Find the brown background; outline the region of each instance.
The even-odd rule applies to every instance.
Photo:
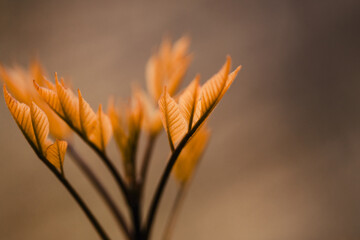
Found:
[[[360,239],[360,128],[360,60],[359,1],[108,1],[0,1],[0,61],[8,66],[15,62],[26,65],[32,57],[38,56],[50,73],[57,72],[71,79],[76,89],[80,88],[92,106],[106,102],[109,94],[128,98],[131,82],[136,81],[144,86],[144,64],[165,34],[177,39],[183,34],[191,35],[194,58],[185,82],[189,82],[196,73],[201,73],[203,81],[218,70],[228,53],[232,55],[235,65],[244,65],[240,75],[211,118],[212,139],[192,186],[177,226],[174,239],[244,239],[251,240]],[[12,119],[2,100],[0,110],[0,238],[9,240],[18,239],[98,239],[96,234],[83,214],[64,189],[36,158]],[[69,158],[64,165],[67,175],[94,210],[114,239],[123,239],[106,208]],[[169,151],[164,134],[155,153],[148,188],[147,203]],[[82,142],[76,139],[77,148],[99,172],[112,189],[115,198],[120,199],[112,180],[99,160]],[[159,239],[176,186],[172,181],[167,190],[156,226],[154,239]],[[116,149],[111,144],[109,153],[117,160]]]

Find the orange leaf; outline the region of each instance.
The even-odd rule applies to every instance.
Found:
[[[187,126],[185,120],[180,111],[179,107],[175,101],[168,93],[164,87],[164,91],[162,95],[159,100],[159,106],[161,114],[161,118],[165,129],[168,135],[169,142],[172,152],[174,149],[174,143],[180,139],[186,134],[187,130]]]
[[[80,90],[78,90],[79,106],[79,112],[80,122],[81,128],[83,133],[87,135],[91,134],[94,129],[96,125],[97,118],[95,113],[90,106],[83,98],[81,94]]]
[[[52,144],[47,148],[46,153],[46,157],[49,162],[54,166],[62,173],[63,173],[63,163],[67,147],[67,142],[65,141],[61,141],[56,139],[55,143]]]
[[[200,158],[204,151],[208,141],[210,135],[210,131],[206,128],[202,127],[195,135],[187,144],[182,151],[179,156],[176,163],[175,163],[173,172],[175,179],[181,183],[185,183],[191,178]]]
[[[92,132],[89,136],[90,141],[92,141],[100,150],[104,151],[106,146],[110,140],[110,139],[112,135],[112,127],[111,122],[109,118],[102,110],[102,106],[100,105],[99,104],[99,109],[96,115],[97,121],[96,119],[96,124],[93,131]]]
[[[184,91],[180,96],[179,100],[179,104],[181,112],[188,124],[190,130],[194,122],[193,119],[194,119],[195,111],[196,111],[199,100],[200,94],[201,89],[199,83],[200,76],[198,74],[195,78]]]

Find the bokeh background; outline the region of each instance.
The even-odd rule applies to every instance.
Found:
[[[26,66],[32,58],[38,57],[52,77],[55,71],[71,80],[75,88],[80,88],[92,106],[107,102],[107,96],[111,94],[125,98],[129,97],[132,81],[145,87],[144,70],[146,61],[160,43],[163,35],[176,39],[187,33],[192,39],[191,50],[195,55],[185,81],[186,85],[196,73],[201,73],[203,81],[219,69],[228,53],[232,55],[234,65],[243,65],[243,70],[210,119],[212,139],[192,185],[176,228],[174,239],[284,240],[321,239],[360,239],[360,28],[360,1],[265,1],[212,1],[208,0],[186,1],[56,1],[48,0],[22,1],[0,0],[0,62],[9,66],[16,63]],[[97,235],[84,215],[66,191],[36,157],[17,128],[3,101],[0,102],[0,238],[9,240],[24,239],[97,239]],[[67,175],[115,239],[123,239],[107,209],[71,159],[67,157],[65,165]],[[147,205],[169,152],[166,137],[162,135],[153,158],[146,198]],[[112,190],[113,196],[125,207],[106,169],[89,148],[75,137],[76,146]],[[155,228],[153,239],[159,239],[177,186],[172,181],[166,191]],[[116,164],[121,165],[115,148],[112,144],[109,150]]]

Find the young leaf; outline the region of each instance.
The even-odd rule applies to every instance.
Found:
[[[191,177],[197,165],[200,158],[204,151],[208,141],[210,135],[210,131],[205,127],[202,127],[188,143],[180,154],[178,159],[174,167],[173,173],[176,180],[180,183],[184,183],[188,181]]]
[[[19,101],[28,105],[31,106],[31,102],[35,102],[46,114],[50,123],[50,133],[55,137],[60,139],[69,136],[70,132],[66,125],[50,108],[43,100],[36,89],[40,86],[45,86],[50,84],[43,75],[44,72],[39,62],[35,61],[36,62],[31,62],[30,67],[28,70],[18,66],[10,68],[5,69],[0,66],[0,76],[6,84],[7,88],[12,94],[13,97]],[[35,84],[35,88],[33,87]]]
[[[152,135],[157,135],[162,129],[162,123],[159,110],[153,103],[145,92],[140,90],[134,91],[137,98],[141,104],[143,111],[143,123],[142,125],[146,131],[147,131]]]
[[[112,130],[110,119],[100,109],[96,115],[91,107],[83,98],[79,89],[77,98],[70,89],[65,87],[63,79],[59,82],[56,74],[55,73],[56,91],[52,90],[55,86],[49,82],[47,83],[50,89],[39,87],[35,82],[34,84],[40,95],[57,114],[85,138],[89,140],[97,146],[100,150],[104,151],[105,147],[111,138]]]
[[[177,61],[187,55],[188,50],[190,45],[190,38],[186,36],[182,37],[175,42],[173,48],[173,58],[176,62]]]
[[[150,94],[153,99],[157,99],[160,97],[162,89],[163,83],[161,64],[160,60],[158,56],[155,55],[151,57],[147,63],[146,68],[146,81],[148,90]]]
[[[123,104],[119,110],[114,106],[113,99],[109,103],[108,113],[113,127],[113,131],[114,137],[122,156],[122,162],[124,167],[126,178],[129,182],[134,183],[136,178],[135,169],[136,154],[140,130],[141,129],[142,113],[143,110],[139,101],[137,94],[134,95],[129,104]]]
[[[215,106],[218,102],[227,80],[230,67],[231,63],[231,59],[232,58],[228,57],[226,62],[219,72],[212,77],[202,86],[201,103],[201,114],[202,116],[206,114],[207,116],[213,110]]]
[[[197,108],[198,103],[201,89],[199,83],[200,76],[198,74],[195,78],[180,96],[179,101],[179,106],[182,114],[187,122],[189,127],[188,127],[190,130],[194,122],[193,120],[194,120],[195,111]]]
[[[187,54],[189,43],[189,38],[183,37],[177,41],[173,46],[170,40],[166,38],[163,41],[157,53],[154,54],[149,60],[146,67],[146,75],[147,87],[150,94],[152,98],[156,101],[158,100],[162,92],[163,87],[167,85],[168,92],[171,96],[175,93],[183,78],[188,68],[189,64],[191,60],[191,55]]]
[[[53,86],[48,89],[40,86],[33,80],[33,85],[34,83],[35,88],[39,94],[42,99],[59,115],[64,118],[65,117],[58,95],[56,91],[56,87],[55,89],[51,88],[56,86],[52,85],[49,85],[50,83],[49,81],[48,87],[49,86]]]
[[[12,69],[8,69],[1,65],[0,66],[0,77],[6,85],[9,90],[13,95],[13,97],[17,99],[21,102],[26,104],[30,102],[29,98],[30,96],[28,86],[25,80],[27,77],[23,69],[22,69],[17,66],[18,67]]]
[[[95,113],[90,106],[83,98],[79,89],[78,88],[79,107],[79,111],[80,123],[82,131],[82,132],[88,136],[94,129],[94,128],[96,125],[97,117]]]
[[[61,141],[56,139],[55,143],[52,144],[47,148],[45,156],[48,161],[54,166],[62,173],[63,173],[63,163],[67,147],[67,142],[65,141]]]
[[[11,95],[7,90],[5,85],[4,84],[3,89],[5,101],[14,119],[24,135],[32,147],[33,147],[35,151],[38,151],[38,146],[34,132],[34,130],[32,124],[30,108],[25,104],[19,102],[13,97]]]
[[[183,58],[185,59],[181,59],[177,61],[174,65],[176,65],[176,67],[172,72],[172,73],[169,77],[167,84],[168,91],[170,95],[174,95],[180,84],[182,80],[185,75],[192,58],[191,56],[187,56]]]
[[[122,117],[119,112],[115,107],[113,98],[112,97],[109,101],[108,106],[108,115],[112,125],[113,132],[114,138],[124,158],[126,154],[123,152],[126,150],[127,138],[125,131],[123,127],[123,121]]]
[[[49,131],[49,122],[47,117],[43,111],[33,102],[30,108],[30,109],[32,124],[34,130],[34,134],[36,139],[37,146],[39,146],[38,150],[44,155],[49,144],[47,138]]]
[[[33,60],[32,62],[31,60],[29,71],[32,77],[32,80],[35,80],[37,83],[42,84],[43,84],[45,79],[44,75],[44,70],[39,61],[37,60]],[[30,81],[29,83],[31,83]]]
[[[100,103],[99,108],[99,109],[96,115],[97,121],[96,119],[96,124],[93,131],[92,132],[89,136],[90,141],[94,143],[100,150],[104,151],[106,146],[108,143],[112,135],[112,129],[111,122],[109,118],[106,114],[103,113],[101,104]]]
[[[173,98],[172,99],[165,87],[162,95],[159,100],[159,106],[161,113],[161,118],[165,129],[168,135],[169,142],[172,152],[174,149],[174,143],[180,139],[186,134],[187,130],[187,125],[182,115],[178,105]]]
[[[62,166],[67,145],[66,141],[61,141],[57,140],[53,145],[48,139],[49,127],[49,122],[44,112],[33,102],[32,103],[31,107],[29,107],[25,104],[19,102],[9,94],[4,84],[4,91],[5,101],[10,111],[19,127],[23,133],[27,140],[34,150],[38,155],[43,156],[53,165],[63,173]]]
[[[79,107],[79,103],[78,99],[73,93],[71,90],[64,87],[63,84],[60,84],[57,78],[57,76],[55,76],[57,93],[62,109],[64,113],[64,118],[70,121],[75,128],[80,129],[81,129],[80,124]]]
[[[202,86],[201,97],[201,104],[200,108],[196,112],[195,117],[196,121],[201,117],[204,121],[213,110],[221,99],[232,83],[237,75],[238,71],[242,68],[240,66],[234,71],[230,75],[229,73],[231,62],[230,56],[228,56],[227,60],[221,70],[211,78]]]
[[[220,100],[229,88],[235,79],[238,73],[241,69],[243,67],[239,66],[234,70],[234,71],[230,73],[227,80],[223,90],[220,96],[220,97],[219,101]]]

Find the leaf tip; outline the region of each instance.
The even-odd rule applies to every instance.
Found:
[[[36,90],[39,90],[40,88],[40,87],[36,81],[35,80],[34,78],[33,80],[33,84]]]
[[[65,88],[66,86],[65,87],[65,82],[63,77],[60,78],[61,85]]]
[[[79,101],[82,101],[83,98],[81,92],[79,88],[77,89]]]
[[[55,71],[55,82],[56,86],[59,86],[57,87],[61,86],[58,79],[57,74]]]
[[[233,72],[232,74],[235,74],[235,77],[242,68],[242,65],[239,65]]]
[[[231,63],[232,59],[230,55],[228,54],[227,53],[226,60],[226,61]]]

